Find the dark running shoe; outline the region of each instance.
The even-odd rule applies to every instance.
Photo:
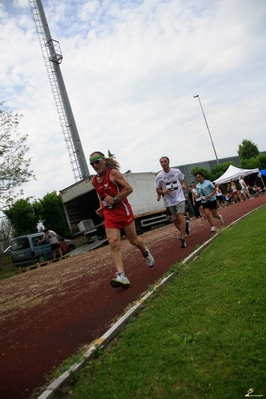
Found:
[[[180,238],[180,247],[183,248],[187,247],[186,241],[184,239]]]
[[[186,234],[189,235],[190,233],[190,223],[188,219],[186,219]]]

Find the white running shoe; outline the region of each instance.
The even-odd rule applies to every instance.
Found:
[[[214,226],[211,227],[211,232],[216,232],[216,227]]]
[[[223,218],[221,214],[219,214],[220,224],[223,225],[224,223],[224,222]]]
[[[148,266],[149,267],[153,267],[155,262],[154,263],[154,259],[150,252],[148,248],[146,246],[146,251],[143,255]]]
[[[121,287],[126,288],[130,286],[130,283],[128,279],[124,274],[123,272],[117,272],[115,273],[116,277],[113,279],[112,279],[110,283],[113,288],[116,288]]]

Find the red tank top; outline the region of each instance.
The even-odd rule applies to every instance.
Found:
[[[93,184],[104,206],[104,211],[109,211],[115,212],[123,210],[126,214],[127,216],[130,212],[131,208],[128,202],[127,198],[125,198],[114,205],[108,205],[104,200],[107,194],[108,195],[114,197],[116,196],[122,191],[123,187],[119,185],[114,185],[116,184],[112,183],[109,176],[112,169],[108,168],[105,174],[102,182],[100,183],[97,182],[96,176],[94,176],[93,180]]]

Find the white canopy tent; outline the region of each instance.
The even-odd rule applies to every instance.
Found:
[[[240,176],[247,176],[255,173],[259,173],[259,169],[258,168],[254,169],[244,169],[238,168],[232,165],[229,165],[229,166],[225,173],[217,179],[214,182],[218,184],[222,184],[231,182],[232,181],[238,180],[242,177]]]

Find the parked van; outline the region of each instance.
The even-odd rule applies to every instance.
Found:
[[[37,242],[42,239],[45,234],[41,232],[37,233],[21,236],[12,239],[10,251],[13,265],[17,267],[18,266],[23,266],[52,259],[52,252],[50,244],[48,239],[41,243]],[[67,249],[64,251],[62,247],[62,243],[63,239],[59,235],[59,240],[61,247],[63,253],[69,252],[75,248],[75,246],[72,240],[66,239],[64,240]]]

